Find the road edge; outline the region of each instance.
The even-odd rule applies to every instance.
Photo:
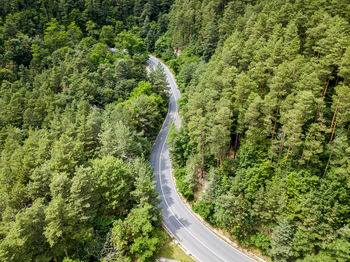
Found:
[[[200,223],[217,236],[244,255],[248,257],[257,261],[264,262],[268,262],[255,254],[251,252],[249,252],[245,249],[241,247],[231,240],[226,236],[219,232],[214,228],[203,218],[198,214],[194,212],[191,206],[179,191],[177,185],[176,180],[174,176],[174,169],[172,168],[171,176],[177,193],[184,204],[188,210]],[[196,261],[200,262],[200,260],[190,253],[171,232],[162,221],[163,228],[167,231],[169,237],[170,237],[176,240],[175,244],[176,243],[185,253]],[[174,73],[168,65],[161,59],[152,54],[149,54],[158,60],[161,64],[167,68],[172,75],[174,82],[176,86],[179,91]],[[165,118],[162,125],[163,126],[166,118]],[[180,117],[179,113],[176,114]],[[168,128],[170,131],[170,125]],[[171,161],[171,156],[169,160]]]

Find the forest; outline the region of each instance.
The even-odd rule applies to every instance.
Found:
[[[166,235],[161,226],[159,205],[153,179],[153,171],[148,160],[152,143],[156,136],[167,110],[168,95],[164,72],[159,68],[148,74],[146,68],[148,42],[143,39],[148,25],[157,34],[165,30],[156,26],[151,21],[169,8],[168,3],[160,2],[148,7],[139,2],[94,1],[16,1],[0,1],[0,82],[0,261],[150,261],[162,244]],[[123,51],[112,53],[108,47],[114,47]]]
[[[178,190],[190,203],[193,209],[214,227],[221,228],[242,246],[273,261],[340,262],[350,261],[350,4],[347,0],[96,0],[0,0],[0,261],[151,261],[167,236],[161,226],[161,214],[155,188],[153,171],[148,160],[151,148],[167,111],[168,92],[164,72],[159,68],[148,74],[145,62],[151,52],[167,63],[175,74],[182,96],[179,103],[182,126],[178,129],[173,126],[168,140]]]
[[[175,0],[169,15],[168,33],[156,42],[156,53],[166,59],[177,75],[177,80],[183,94],[180,104],[182,128],[173,130],[169,142],[172,148],[172,158],[179,191],[191,202],[193,209],[214,226],[221,228],[248,249],[258,248],[262,254],[275,261],[350,261],[350,24],[350,6],[348,1],[330,1],[326,0],[306,1],[301,0],[221,1]],[[164,47],[167,42],[175,51],[175,56]]]

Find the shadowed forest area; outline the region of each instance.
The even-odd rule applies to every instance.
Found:
[[[151,147],[167,111],[167,85],[163,71],[159,68],[147,75],[145,63],[150,52],[162,58],[174,71],[182,96],[179,106],[183,126],[179,129],[173,128],[169,139],[173,167],[179,191],[191,202],[193,209],[215,227],[220,227],[247,248],[254,249],[274,261],[343,262],[350,260],[350,7],[348,0],[239,0],[235,1],[189,0],[36,0],[0,0],[0,261],[151,261],[165,240],[153,179],[153,172],[148,161]],[[119,52],[111,53],[108,48],[115,48]]]

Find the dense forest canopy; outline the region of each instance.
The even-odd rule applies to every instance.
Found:
[[[164,238],[153,181],[153,173],[147,160],[154,139],[166,113],[167,97],[164,74],[159,68],[148,75],[145,64],[149,52],[161,57],[174,71],[183,96],[179,102],[183,127],[172,130],[169,141],[178,189],[192,203],[194,210],[215,226],[221,228],[248,249],[256,248],[274,261],[349,261],[350,254],[350,5],[348,0],[237,0],[233,1],[189,0],[60,0],[46,1],[0,0],[0,261],[134,261],[152,261]],[[112,53],[109,48],[115,48],[118,52]]]
[[[156,45],[156,52],[167,60],[177,74],[178,83],[184,94],[180,105],[183,127],[178,130],[173,130],[170,142],[172,146],[172,156],[179,189],[193,204],[194,209],[213,225],[222,228],[247,247],[258,247],[262,253],[277,261],[348,261],[350,257],[350,105],[350,5],[348,1],[304,1],[300,0],[280,1],[187,1],[177,0],[172,6],[169,17],[169,31]],[[161,45],[157,46],[161,40],[171,46],[179,56],[170,55]]]
[[[148,161],[151,145],[157,134],[166,112],[168,96],[164,72],[159,68],[150,73],[146,71],[147,49],[152,49],[157,34],[165,33],[164,23],[161,27],[154,20],[166,19],[165,13],[169,8],[171,2],[139,1],[11,1],[0,1],[0,152],[0,261],[135,261],[150,261],[163,242],[165,235],[161,227],[159,204],[153,181],[153,172]],[[110,47],[116,47],[119,52],[111,53]]]

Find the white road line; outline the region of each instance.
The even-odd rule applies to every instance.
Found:
[[[162,185],[162,176],[160,175],[161,169],[161,160],[164,147],[166,143],[165,142],[168,136],[168,131],[164,142],[163,143],[160,153],[158,169],[158,176],[160,179],[160,185],[163,196],[164,199],[166,204],[173,215],[178,222],[178,223],[182,225],[185,230],[194,238],[198,241],[205,247],[213,254],[218,258],[223,261],[226,261],[223,259],[214,252],[206,245],[199,239],[188,230],[185,226],[177,217],[169,205],[165,196]]]
[[[168,130],[164,141],[163,142],[160,153],[159,161],[158,170],[157,174],[160,179],[160,185],[162,193],[164,199],[166,204],[176,220],[179,222],[190,235],[198,241],[220,260],[225,261],[225,259],[223,259],[219,256],[213,251],[205,244],[188,230],[185,226],[177,217],[173,211],[170,207],[165,196],[162,185],[162,176],[160,175],[161,165],[161,161],[162,155],[166,141],[168,137]],[[157,62],[151,61],[154,67],[158,65],[159,64],[161,64],[164,69],[166,69],[167,77],[170,81],[168,81],[173,95],[175,99],[175,103],[178,99],[176,95],[176,90],[173,89],[177,87],[175,80],[171,77],[172,75],[170,71],[165,64],[157,60],[157,58],[150,56],[152,58]],[[194,219],[200,223],[202,227],[204,227],[209,233],[213,234],[220,240],[231,247],[240,254],[243,255],[253,261],[255,261],[253,259],[234,247],[228,243],[217,236],[217,235],[204,225],[202,223],[188,208],[186,205],[184,205]],[[174,119],[171,119],[169,114],[169,119],[175,121],[178,114],[177,105],[175,104],[176,108]],[[168,115],[167,116],[164,122],[163,121],[162,129],[164,128]],[[181,197],[180,200],[182,202]],[[170,83],[171,80],[172,83]]]

